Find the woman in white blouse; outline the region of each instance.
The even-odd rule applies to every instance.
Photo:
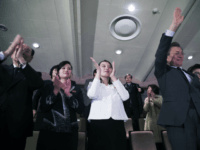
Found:
[[[88,119],[90,121],[89,150],[126,150],[127,146],[126,134],[125,132],[124,121],[128,119],[124,109],[123,102],[129,98],[129,94],[120,81],[115,76],[115,63],[111,64],[109,61],[105,60],[100,62],[98,66],[97,62],[92,58],[91,58],[94,63],[97,70],[97,73],[93,81],[88,86],[88,90],[87,94],[90,99],[92,99],[90,113]]]

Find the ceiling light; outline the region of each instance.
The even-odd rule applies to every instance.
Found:
[[[154,8],[152,12],[154,14],[158,13],[158,8]]]
[[[33,43],[33,47],[35,48],[39,48],[41,46],[37,43]]]
[[[0,25],[0,30],[3,31],[7,31],[8,29],[5,25],[1,24]]]
[[[129,11],[131,12],[135,10],[135,6],[134,5],[130,5],[128,8]]]
[[[193,56],[188,56],[188,58],[189,60],[193,58]]]
[[[116,54],[120,55],[122,52],[121,50],[116,50]]]

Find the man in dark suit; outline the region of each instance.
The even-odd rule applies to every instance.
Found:
[[[91,81],[92,83],[94,78],[93,79],[88,79],[85,81],[84,88],[84,93],[83,91],[84,99],[84,103],[86,107],[85,107],[83,115],[85,119],[86,118],[87,119],[89,115],[91,104],[91,99],[89,99],[88,95],[87,97],[87,92],[88,86]],[[94,76],[95,78],[96,72],[96,68],[93,72],[93,78]]]
[[[181,8],[176,8],[174,12],[173,19],[172,23],[166,33],[162,35],[158,49],[155,56],[156,57],[155,64],[155,75],[158,81],[163,98],[163,103],[161,109],[160,115],[158,120],[158,124],[164,126],[167,130],[168,136],[173,150],[195,150],[200,149],[200,89],[200,85],[199,78],[195,75],[182,69],[182,64],[184,57],[182,49],[178,43],[171,43],[174,34],[177,29],[182,22],[184,17],[181,14]]]
[[[126,113],[128,117],[128,118],[132,118],[133,123],[133,127],[134,131],[138,131],[140,130],[139,125],[139,121],[140,115],[143,111],[143,105],[141,95],[144,91],[138,84],[134,83],[132,83],[132,75],[128,74],[125,77],[126,83],[124,85],[126,89],[129,93],[130,97],[128,100],[123,102]]]
[[[1,60],[11,55],[11,57],[13,60],[13,64],[9,66],[5,65],[0,65],[0,135],[1,147],[8,149],[16,149],[21,150],[25,149],[26,139],[28,136],[32,136],[33,129],[32,98],[33,90],[42,87],[43,82],[40,76],[32,69],[28,63],[32,60],[34,52],[30,47],[23,43],[23,38],[18,34],[15,39],[9,48],[5,51],[0,53],[0,58]]]

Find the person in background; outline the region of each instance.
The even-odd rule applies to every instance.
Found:
[[[166,129],[158,125],[157,126],[157,122],[159,115],[163,99],[161,95],[159,95],[159,87],[157,85],[151,84],[153,85],[149,85],[147,89],[147,97],[144,102],[144,106],[143,108],[146,113],[147,111],[147,115],[146,116],[144,130],[149,130],[153,131],[154,137],[155,142],[157,147],[157,150],[160,150],[162,147],[162,142],[161,131]]]
[[[86,106],[83,114],[84,118],[86,118],[87,119],[89,115],[91,105],[91,101],[93,100],[89,99],[89,97],[87,95],[88,87],[89,83],[93,81],[96,74],[96,69],[94,69],[93,74],[93,79],[88,79],[85,81],[84,88],[84,102],[85,106]]]
[[[89,113],[90,113],[91,103],[92,99],[90,99],[87,95],[88,87],[89,83],[93,81],[96,74],[96,69],[94,69],[93,74],[93,79],[88,79],[85,81],[84,88],[84,93],[83,91],[84,95],[84,102],[86,107],[85,108],[83,114],[83,116],[86,120],[87,118],[86,123],[86,125],[87,137],[90,138],[89,135],[90,128],[90,124],[88,120]]]
[[[196,64],[194,65],[190,67],[189,67],[187,71],[192,73],[196,75],[200,78],[200,64]]]
[[[23,38],[19,35],[17,35],[13,42],[6,51],[0,53],[0,58],[1,62],[9,56],[13,59],[13,64],[9,65],[0,65],[0,133],[1,149],[12,149],[25,150],[26,140],[28,136],[32,136],[33,132],[33,124],[32,103],[32,99],[33,91],[43,86],[43,81],[39,75],[29,64],[33,58],[34,52],[35,51],[25,44]]]
[[[57,75],[57,73],[58,65],[53,66],[50,70],[50,73],[49,74],[51,78],[51,80],[45,80],[44,83],[43,87],[39,89],[36,91],[34,96],[33,97],[33,117],[37,116],[36,117],[36,121],[34,126],[34,130],[39,130],[41,129],[41,125],[43,120],[43,115],[45,114],[41,112],[40,106],[40,102],[39,102],[41,97],[44,90],[44,87],[53,81]]]
[[[58,74],[51,83],[45,85],[41,98],[40,103],[40,107],[41,111],[44,115],[41,129],[39,135],[37,145],[37,150],[77,150],[78,140],[78,125],[76,113],[81,114],[84,109],[83,97],[81,89],[77,86],[75,82],[70,79],[72,75],[72,64],[68,61],[62,61],[58,66]]]
[[[124,121],[128,119],[123,106],[123,101],[127,100],[129,97],[128,91],[124,87],[120,81],[115,76],[115,63],[111,64],[109,61],[105,60],[100,62],[99,65],[91,56],[91,59],[94,63],[97,70],[97,73],[93,81],[88,86],[88,90],[87,94],[90,99],[92,99],[90,113],[88,119],[90,122],[90,137],[88,142],[89,150],[122,150],[122,149],[126,150],[127,146],[126,134],[124,125]]]
[[[129,93],[130,97],[128,100],[123,103],[124,105],[125,110],[128,117],[128,118],[132,118],[133,126],[134,131],[138,131],[140,130],[139,125],[139,121],[140,115],[143,111],[143,104],[141,96],[142,93],[144,93],[144,91],[138,84],[134,83],[132,83],[132,75],[128,74],[125,77],[126,83],[124,85],[126,89]]]
[[[173,15],[173,19],[172,23],[167,31],[163,34],[155,56],[156,57],[155,64],[155,75],[158,81],[159,86],[163,97],[163,101],[158,121],[158,124],[166,128],[168,137],[173,150],[195,150],[200,149],[200,84],[199,79],[196,75],[186,71],[182,69],[183,59],[184,61],[184,55],[183,50],[179,44],[175,42],[171,43],[174,35],[179,26],[182,22],[184,18],[181,14],[181,8],[176,8]]]

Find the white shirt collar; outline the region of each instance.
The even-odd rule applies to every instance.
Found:
[[[177,66],[176,66],[172,66],[170,67],[177,68]],[[178,67],[182,69],[182,65],[181,67]]]
[[[14,64],[13,63],[14,68],[20,68]]]

